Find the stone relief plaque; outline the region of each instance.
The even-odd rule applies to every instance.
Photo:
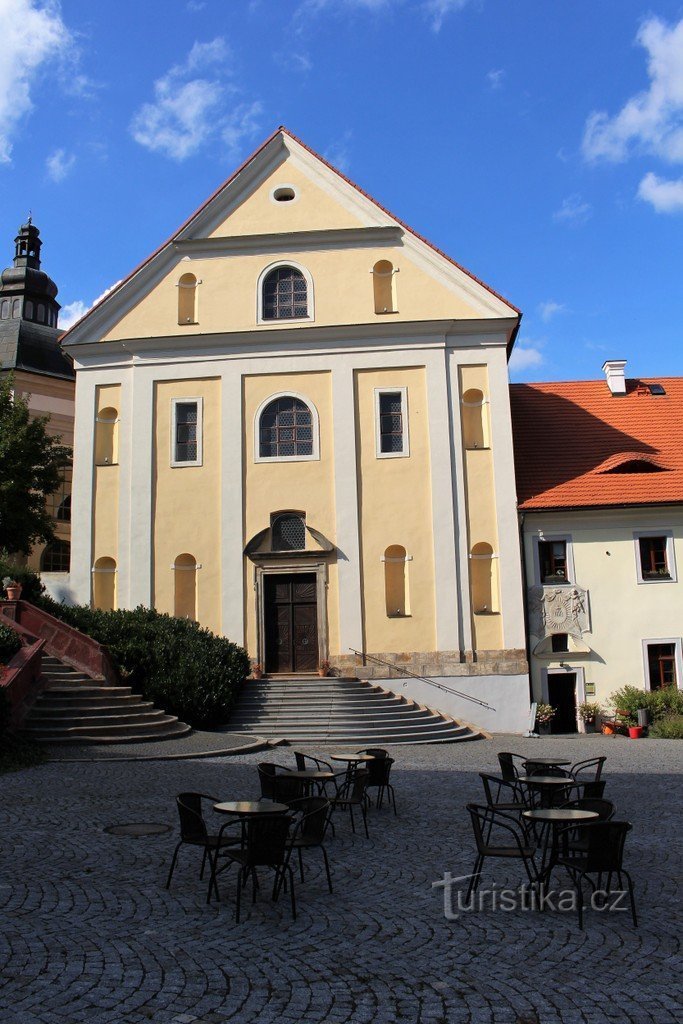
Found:
[[[529,589],[530,632],[538,638],[560,633],[565,633],[580,639],[582,634],[590,630],[588,606],[588,591],[575,586],[560,586],[556,587],[538,586]]]

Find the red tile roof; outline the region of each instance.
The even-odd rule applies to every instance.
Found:
[[[519,509],[584,508],[683,502],[683,378],[659,378],[643,380],[626,379],[626,395],[612,396],[605,380],[530,384],[515,384],[510,386]],[[652,395],[647,384],[662,384],[665,395]]]

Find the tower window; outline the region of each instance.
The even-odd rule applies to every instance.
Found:
[[[172,407],[172,423],[173,429],[171,466],[200,466],[202,462],[202,400],[198,398],[173,400]]]
[[[409,456],[407,406],[407,389],[405,387],[394,389],[375,389],[376,439],[376,453],[378,458]]]
[[[307,283],[303,273],[292,266],[282,266],[274,269],[267,275],[263,283],[262,310],[262,320],[300,319],[308,317],[308,294]]]

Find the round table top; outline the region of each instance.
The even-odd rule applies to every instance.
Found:
[[[524,783],[530,785],[572,785],[574,781],[570,778],[553,776],[534,775],[532,776],[522,776],[517,779],[518,782]]]
[[[232,814],[243,816],[266,814],[275,814],[287,812],[290,808],[285,804],[275,802],[268,800],[259,800],[257,801],[237,801],[219,802],[214,805],[214,810],[219,813]]]
[[[350,763],[358,763],[377,759],[375,755],[352,753],[337,753],[329,755],[332,760],[339,761],[344,761]]]
[[[334,778],[334,772],[328,770],[308,769],[298,769],[296,770],[290,770],[283,776],[287,778],[293,777],[302,780],[328,780]]]
[[[551,766],[556,766],[560,767],[572,764],[570,760],[551,759],[542,757],[527,758],[526,764],[537,764]]]
[[[570,823],[574,821],[585,821],[594,819],[599,817],[598,812],[579,809],[564,808],[549,808],[543,809],[527,810],[523,812],[523,816],[531,820],[553,822],[565,822]]]

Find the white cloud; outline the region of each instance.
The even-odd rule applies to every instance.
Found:
[[[683,178],[676,180],[665,180],[650,171],[641,181],[638,190],[638,197],[651,204],[657,212],[668,213],[683,212]]]
[[[521,371],[530,369],[541,366],[545,362],[544,357],[539,348],[528,342],[517,344],[513,350],[509,363],[509,369],[512,371]]]
[[[576,225],[584,224],[590,217],[592,213],[592,209],[591,205],[583,200],[579,193],[575,193],[565,198],[562,203],[559,209],[553,213],[553,219],[558,222]]]
[[[564,304],[558,303],[552,300],[539,304],[539,310],[540,316],[543,322],[548,322],[557,314],[566,311],[566,307]]]
[[[604,159],[615,162],[625,161],[633,149],[654,154],[670,162],[683,162],[683,18],[671,28],[654,15],[642,23],[635,41],[647,51],[650,87],[630,98],[618,114],[611,119],[605,111],[592,112],[587,121],[583,141],[583,153],[588,160]]]
[[[469,2],[469,0],[425,0],[424,8],[430,20],[432,29],[436,34],[440,31],[446,18],[453,13],[462,10]]]
[[[46,165],[48,176],[56,183],[62,182],[69,174],[73,168],[76,162],[76,156],[73,154],[67,154],[65,150],[61,148],[54,151],[46,160]]]
[[[488,72],[486,77],[492,90],[501,89],[506,73],[504,69],[493,69]]]
[[[363,10],[374,13],[386,10],[395,10],[404,5],[407,0],[302,0],[295,13],[294,20],[297,30],[304,31],[308,18],[325,10],[347,13],[354,10]],[[449,15],[464,8],[471,0],[420,0],[412,5],[423,10],[427,17],[434,32],[438,33]]]
[[[120,279],[115,284],[105,289],[89,306],[83,300],[77,300],[62,307],[59,314],[59,328],[64,331],[68,330],[90,310],[95,306],[121,283]]]
[[[41,67],[50,61],[67,58],[72,53],[73,37],[62,20],[60,8],[54,0],[50,0],[39,6],[36,0],[0,0],[0,35],[2,54],[0,61],[0,163],[10,162],[12,147],[11,140],[21,119],[30,112],[33,106],[31,94],[35,79]]]
[[[207,43],[195,42],[184,63],[173,67],[154,83],[154,101],[143,105],[133,117],[130,127],[131,134],[138,143],[151,150],[181,162],[194,154],[209,140],[222,139],[232,151],[258,130],[257,116],[261,109],[259,103],[239,104],[226,113],[239,91],[230,80],[232,72],[232,53],[221,36]]]
[[[352,132],[348,129],[331,144],[323,153],[324,158],[337,169],[343,173],[348,174],[351,164],[350,151],[350,145],[352,137]]]

